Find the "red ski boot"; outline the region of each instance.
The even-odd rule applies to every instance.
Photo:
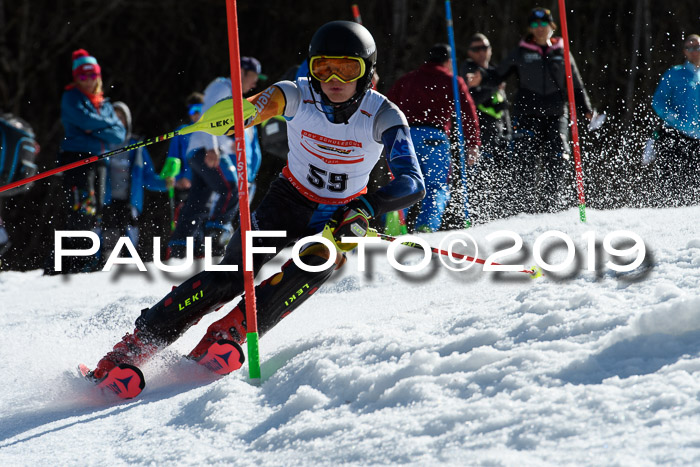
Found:
[[[222,319],[211,324],[201,340],[187,357],[193,360],[218,374],[225,375],[240,368],[244,362],[245,358],[240,344],[245,342],[246,329],[244,325],[245,317],[238,305]]]

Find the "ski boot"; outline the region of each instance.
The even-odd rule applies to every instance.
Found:
[[[241,346],[245,341],[246,330],[245,325],[245,317],[238,305],[222,319],[211,324],[207,330],[204,336],[187,357],[215,373],[223,375],[233,372],[241,367],[245,360]]]

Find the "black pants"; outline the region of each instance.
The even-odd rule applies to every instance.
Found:
[[[241,233],[238,229],[229,243],[225,254],[220,264],[237,265],[239,271],[203,271],[184,282],[151,308],[143,311],[141,316],[136,322],[136,328],[146,332],[162,343],[169,344],[205,315],[231,301],[244,292],[244,269],[241,238]],[[318,233],[308,227],[318,204],[309,200],[302,195],[284,178],[278,178],[272,184],[267,194],[251,217],[252,229],[258,231],[286,231],[286,235],[278,237],[257,237],[253,243],[254,247],[274,247],[276,253],[257,254],[253,256],[253,270],[256,275],[264,264],[277,255],[279,251],[305,236]],[[262,334],[266,331],[262,323],[272,326],[278,319],[269,319],[261,309],[260,321]]]
[[[657,184],[655,206],[673,206],[694,205],[700,203],[700,139],[692,138],[674,129],[666,128],[654,145],[656,156],[655,164],[656,168]]]
[[[514,148],[512,174],[510,189],[511,200],[516,212],[555,212],[572,205],[574,192],[571,180],[571,171],[572,165],[570,161],[571,152],[568,140],[568,116],[540,116],[520,115],[513,117],[514,131]]]

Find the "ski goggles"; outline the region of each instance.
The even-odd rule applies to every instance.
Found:
[[[327,83],[334,77],[343,83],[347,83],[355,81],[362,77],[365,73],[365,64],[364,60],[358,57],[338,56],[315,56],[310,59],[309,68],[311,76],[321,82]]]
[[[202,113],[202,104],[193,104],[188,107],[188,114],[191,116]]]
[[[546,27],[550,25],[550,23],[546,21],[534,21],[530,23],[530,27],[534,29],[534,28],[541,27]]]

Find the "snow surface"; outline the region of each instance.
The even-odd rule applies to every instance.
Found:
[[[497,248],[484,237],[504,228],[520,234],[528,251],[545,231],[555,229],[566,233],[576,242],[580,269],[532,280],[522,273],[489,274],[477,266],[464,273],[450,272],[433,258],[431,272],[401,274],[388,265],[382,249],[374,255],[367,272],[358,272],[354,255],[345,270],[261,340],[263,383],[252,385],[245,369],[221,379],[181,357],[195,345],[210,322],[222,316],[223,310],[209,316],[143,368],[148,383],[140,398],[124,402],[101,392],[79,377],[75,366],[82,361],[92,366],[125,333],[131,331],[139,311],[160,299],[179,280],[149,266],[149,275],[131,269],[66,277],[43,277],[40,271],[0,273],[0,375],[4,384],[0,396],[0,465],[337,465],[411,464],[416,465],[700,465],[700,254],[699,207],[658,210],[588,211],[588,223],[581,224],[575,210],[550,215],[518,216],[469,229],[484,257]],[[604,265],[608,257],[602,253],[597,271],[587,271],[585,231],[593,231],[600,243],[609,232],[623,229],[637,233],[646,244],[647,261],[632,273],[616,273]],[[550,251],[549,263],[565,255],[563,247]],[[422,235],[434,246],[447,234]],[[282,263],[278,259],[260,275],[266,278]],[[510,255],[508,262],[520,259],[529,267],[534,260]],[[413,254],[403,259],[409,264],[420,258]]]

